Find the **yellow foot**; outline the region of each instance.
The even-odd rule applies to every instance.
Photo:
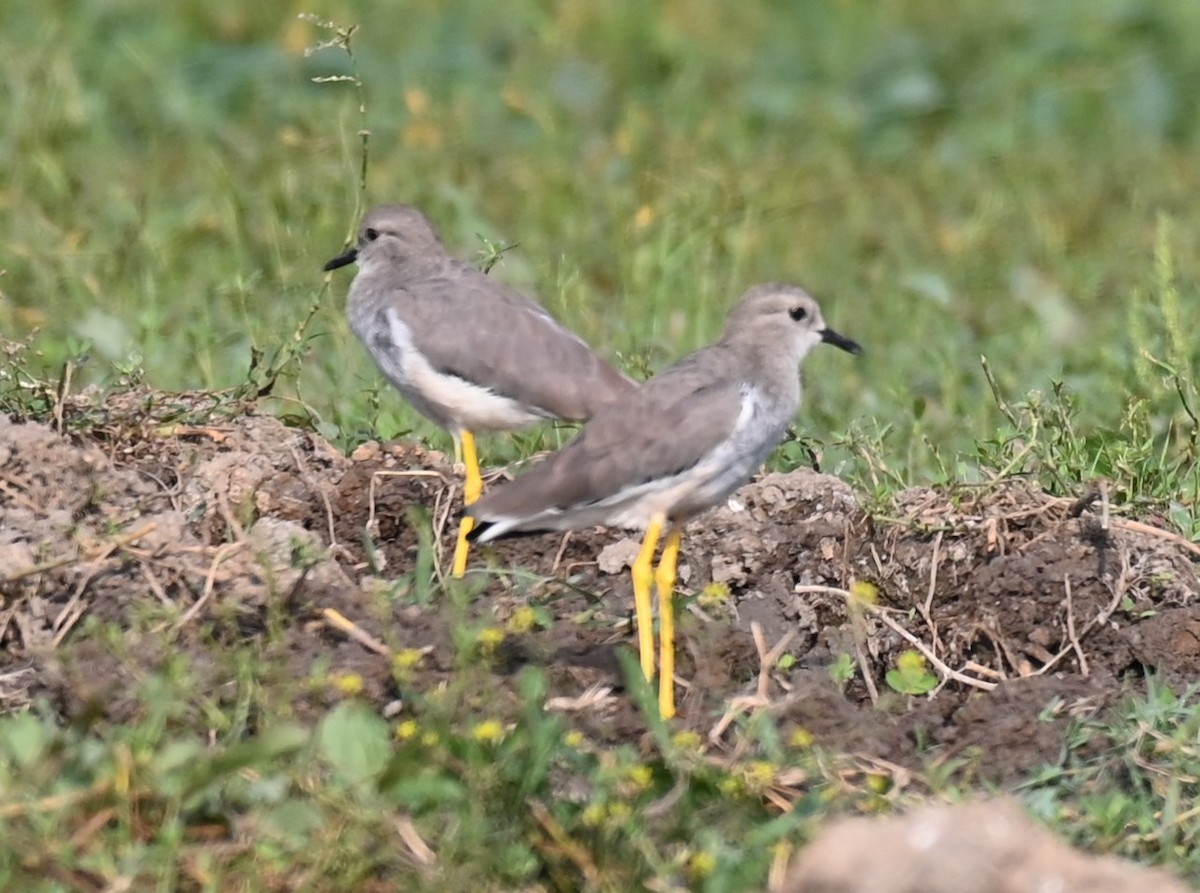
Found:
[[[641,666],[645,677],[648,681],[654,677],[655,667],[652,609],[650,589],[654,581],[653,560],[661,532],[663,519],[657,518],[651,520],[647,527],[639,553],[632,567],[632,576],[635,604],[635,621],[637,629]]]
[[[680,529],[676,528],[669,532],[655,576],[659,607],[660,639],[660,672],[659,705],[661,718],[670,719],[675,715],[674,682],[675,654],[675,640],[673,598],[673,590],[676,577],[676,569],[682,534]]]
[[[471,432],[464,429],[460,431],[455,443],[457,448],[460,444],[465,468],[464,495],[464,505],[470,505],[478,499],[482,493],[482,482],[475,440]],[[465,573],[470,546],[467,537],[474,525],[473,519],[465,516],[460,523],[452,566],[452,577],[462,578]]]
[[[459,578],[464,577],[470,546],[467,537],[474,525],[473,519],[465,516],[460,523],[452,565],[452,577]]]

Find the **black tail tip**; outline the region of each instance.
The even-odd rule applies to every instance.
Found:
[[[467,541],[473,543],[489,529],[494,526],[493,522],[483,521],[476,519],[472,528],[467,535]]]

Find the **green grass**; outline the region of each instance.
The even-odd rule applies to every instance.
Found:
[[[730,304],[746,286],[767,279],[803,282],[822,302],[831,325],[867,346],[861,362],[820,350],[810,361],[798,442],[784,445],[774,462],[794,466],[814,444],[826,468],[881,496],[902,484],[1029,473],[1063,494],[1105,476],[1121,501],[1161,506],[1184,535],[1200,536],[1198,451],[1200,259],[1199,5],[1192,0],[917,0],[865,3],[414,0],[403,5],[183,3],[43,1],[0,8],[0,336],[33,344],[27,371],[55,379],[70,360],[76,387],[140,378],[161,389],[234,388],[280,373],[272,408],[312,422],[340,445],[411,433],[444,447],[449,440],[386,390],[341,315],[348,275],[326,281],[319,268],[344,245],[360,202],[407,200],[425,209],[465,257],[490,241],[519,244],[492,272],[538,295],[559,317],[640,376],[715,336]],[[183,876],[192,889],[340,889],[385,873],[421,876],[395,840],[394,816],[409,814],[440,835],[444,890],[475,882],[516,890],[544,863],[555,880],[583,872],[569,848],[535,850],[529,839],[554,840],[549,828],[511,802],[553,798],[564,779],[585,779],[590,793],[556,816],[566,836],[634,857],[595,867],[613,890],[658,878],[713,891],[761,885],[775,843],[816,829],[826,800],[842,810],[886,805],[868,783],[846,786],[812,753],[789,755],[815,779],[798,812],[779,820],[762,805],[746,767],[715,768],[666,738],[649,753],[593,750],[532,709],[502,740],[490,741],[465,703],[428,704],[414,739],[400,741],[350,699],[313,732],[291,725],[285,709],[266,709],[253,736],[238,705],[202,704],[182,661],[144,682],[137,726],[58,728],[35,713],[0,720],[0,875],[32,889],[84,889],[74,871],[168,890]],[[1081,726],[1079,734],[1118,742],[1090,760],[1074,757],[1026,792],[1028,802],[1091,848],[1127,853],[1200,877],[1182,822],[1197,771],[1194,703],[1155,695],[1108,728]],[[214,854],[188,834],[223,815],[243,815],[253,847]],[[303,11],[362,27],[352,38],[357,70],[337,47],[303,53],[329,34],[296,16]],[[561,431],[487,440],[484,457],[496,463],[559,441]],[[346,75],[364,82],[370,147],[364,198],[357,94]],[[684,779],[688,793],[666,821],[645,820],[643,811]],[[265,687],[285,680],[243,654],[239,672]],[[352,734],[362,747],[348,764],[327,736]],[[109,809],[113,819],[83,835],[80,823]],[[202,749],[198,729],[219,729],[219,748]],[[20,397],[0,379],[0,407]]]
[[[539,670],[526,669],[518,681],[519,699],[508,716],[500,715],[488,662],[464,648],[457,677],[448,688],[418,694],[417,717],[391,724],[356,699],[353,676],[294,678],[256,642],[230,648],[221,658],[238,684],[236,698],[207,690],[187,656],[173,655],[129,690],[138,719],[124,726],[75,717],[65,726],[37,710],[0,718],[0,819],[0,882],[12,890],[102,889],[109,883],[132,889],[253,890],[457,890],[468,884],[490,889],[641,889],[652,883],[706,891],[758,889],[780,847],[812,836],[835,814],[884,812],[931,795],[956,801],[974,788],[940,770],[922,779],[865,772],[852,761],[814,748],[801,736],[782,740],[768,721],[742,728],[747,755],[739,759],[705,755],[698,734],[657,727],[651,740],[614,747],[589,740],[560,715],[544,712],[545,682]],[[1088,849],[1166,864],[1192,880],[1200,874],[1200,859],[1194,845],[1200,822],[1193,805],[1200,766],[1197,702],[1151,685],[1148,699],[1129,702],[1106,720],[1080,720],[1063,755],[1015,789],[1029,811]],[[324,696],[344,699],[310,729],[291,716],[296,700]],[[794,805],[781,815],[763,799],[770,789]],[[423,863],[423,842],[433,843],[437,865]],[[644,685],[638,694],[651,711],[654,695]],[[106,634],[94,623],[87,633],[101,641]],[[129,630],[111,630],[114,642]]]
[[[1188,2],[969,2],[948,13],[940,2],[792,5],[669,4],[660,12],[636,3],[418,3],[385,15],[351,7],[311,11],[363,26],[354,39],[371,134],[366,202],[405,199],[425,208],[466,256],[480,248],[477,236],[520,244],[495,273],[536,293],[573,327],[635,371],[651,370],[716,335],[728,306],[747,285],[769,278],[803,282],[824,301],[829,319],[868,347],[866,360],[813,356],[805,421],[822,441],[830,431],[888,432],[881,445],[906,480],[925,480],[1003,422],[979,369],[986,354],[1005,393],[1020,395],[1060,379],[1079,397],[1084,425],[1118,424],[1129,396],[1147,400],[1157,432],[1184,419],[1178,400],[1141,353],[1194,370],[1198,348],[1164,313],[1167,288],[1183,311],[1198,301],[1194,201],[1200,64],[1189,50],[1200,12]],[[408,430],[440,437],[389,395],[373,396],[379,379],[340,315],[347,275],[323,292],[320,264],[340,248],[354,220],[360,164],[357,99],[350,84],[311,81],[351,72],[341,51],[302,52],[329,35],[275,5],[191,4],[166,17],[137,2],[97,5],[58,1],[2,12],[5,135],[0,143],[1,331],[40,329],[47,368],[86,353],[92,381],[133,357],[157,387],[228,387],[244,377],[252,345],[270,352],[285,344],[311,303],[320,302],[294,391],[342,442]],[[507,459],[508,440],[486,446]],[[861,467],[835,450],[843,471]]]

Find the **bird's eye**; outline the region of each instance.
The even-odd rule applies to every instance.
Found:
[[[379,236],[379,231],[373,228],[367,228],[364,235],[368,241],[375,241]]]
[[[789,315],[793,320],[798,322],[804,320],[807,316],[807,311],[802,305],[789,309]]]

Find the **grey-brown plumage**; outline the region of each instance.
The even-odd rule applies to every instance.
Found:
[[[680,522],[719,502],[748,480],[782,438],[801,403],[798,365],[812,347],[824,341],[857,354],[860,346],[826,327],[817,303],[800,288],[768,283],[750,289],[735,307],[718,342],[680,360],[610,407],[603,408],[568,445],[510,483],[503,485],[467,509],[477,523],[471,538],[483,542],[521,531],[576,529],[600,524],[644,528],[656,515],[670,522]]]
[[[511,533],[571,529],[601,524],[634,527],[646,531],[631,569],[641,670],[648,680],[659,674],[659,711],[664,720],[675,715],[674,680],[675,661],[673,592],[684,521],[722,500],[749,478],[783,436],[801,401],[798,365],[811,348],[824,341],[851,352],[861,352],[857,344],[826,327],[817,303],[800,288],[771,284],[752,287],[734,308],[719,341],[681,360],[617,402],[600,410],[573,441],[520,477],[466,508],[474,526],[467,538],[486,542]],[[660,647],[656,658],[652,628],[651,586],[658,594]],[[652,563],[664,531],[665,539],[657,568]]]
[[[366,346],[387,378],[422,414],[453,432],[512,429],[545,419],[586,420],[602,406],[632,391],[636,386],[533,301],[498,280],[449,255],[431,223],[417,209],[401,204],[377,206],[363,219],[356,246],[326,265],[326,271],[356,261],[360,268],[350,288],[347,311],[351,327]]]

